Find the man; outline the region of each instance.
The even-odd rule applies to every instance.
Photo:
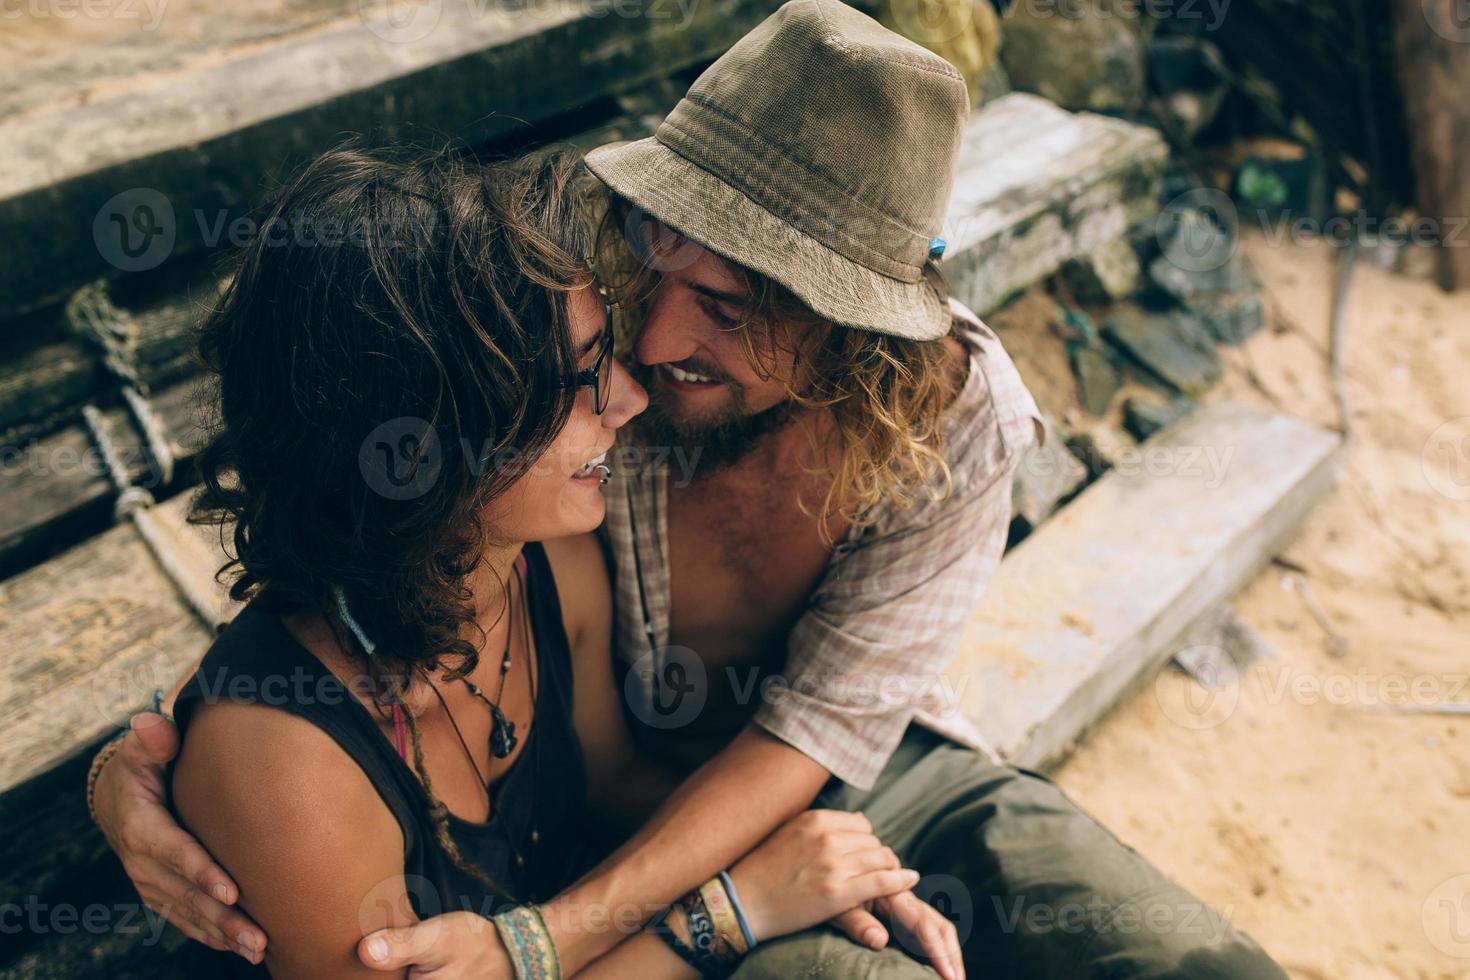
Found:
[[[593,151],[587,164],[616,195],[613,219],[639,251],[648,299],[631,354],[651,393],[639,455],[610,485],[606,537],[616,567],[617,643],[629,706],[644,747],[691,774],[622,848],[564,895],[541,907],[567,975],[594,961],[661,906],[735,860],[786,819],[814,804],[865,812],[879,836],[926,877],[919,891],[957,920],[951,925],[911,893],[851,912],[830,929],[758,945],[741,966],[739,977],[932,975],[959,977],[1283,977],[1259,948],[1080,812],[1045,777],[1004,767],[985,755],[975,730],[939,695],[957,640],[1004,548],[1014,467],[1041,431],[1035,405],[993,333],[944,293],[939,236],[967,112],[965,83],[949,64],[834,0],[793,0],[737,44],[699,79],[651,139]],[[100,818],[146,898],[184,908],[185,930],[230,938],[253,927],[231,908],[235,888],[192,839],[158,815],[159,762],[172,755],[175,738],[162,721],[130,741],[98,784]],[[434,977],[511,975],[495,931],[461,914],[363,941],[368,965]],[[674,480],[656,456],[672,447],[697,464],[692,480]],[[589,910],[643,909],[619,928],[592,925]],[[256,931],[244,945],[254,959],[265,941]]]

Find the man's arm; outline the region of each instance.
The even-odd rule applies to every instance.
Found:
[[[611,666],[611,593],[601,548],[590,535],[545,544],[555,574],[574,653],[575,721],[587,761],[590,800],[596,811],[627,826],[642,825],[633,836],[572,888],[541,909],[557,945],[564,972],[571,975],[612,948],[660,908],[732,865],[782,824],[808,807],[826,782],[829,772],[799,751],[752,725],[675,789],[675,778],[640,757],[628,732]],[[663,802],[644,823],[645,805],[652,798]]]
[[[119,749],[98,775],[94,795],[97,823],[146,905],[191,938],[217,949],[229,949],[258,964],[266,945],[265,933],[235,906],[240,891],[234,881],[195,838],[179,826],[168,808],[165,768],[179,752],[179,733],[169,718],[151,712],[135,715]],[[166,710],[192,671],[186,671],[165,700]]]
[[[724,750],[693,773],[631,839],[568,891],[541,909],[556,942],[565,973],[574,973],[626,937],[618,928],[589,928],[589,923],[616,922],[639,927],[652,913],[733,864],[780,825],[808,807],[829,778],[826,770],[797,750],[751,725]]]

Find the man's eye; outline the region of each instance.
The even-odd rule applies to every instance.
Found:
[[[736,318],[724,314],[715,303],[709,300],[702,300],[701,305],[704,312],[720,326],[733,328],[740,323]]]

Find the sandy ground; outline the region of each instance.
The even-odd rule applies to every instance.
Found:
[[[1337,487],[1282,557],[1303,570],[1308,592],[1347,647],[1338,653],[1283,564],[1267,566],[1236,598],[1236,610],[1275,650],[1212,693],[1175,669],[1167,669],[1104,721],[1060,770],[1057,779],[1079,802],[1155,863],[1261,942],[1295,978],[1470,978],[1470,717],[1397,710],[1454,700],[1470,706],[1470,334],[1470,298],[1359,264],[1350,298],[1346,384],[1354,435],[1350,459]],[[1336,249],[1324,244],[1273,244],[1257,233],[1242,244],[1264,283],[1272,322],[1241,349],[1223,349],[1227,377],[1211,395],[1275,407],[1331,428],[1337,425],[1327,354]],[[1071,416],[1061,344],[1043,342],[1019,349],[1017,358],[1043,403]]]

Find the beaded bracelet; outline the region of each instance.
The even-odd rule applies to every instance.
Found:
[[[87,775],[85,796],[88,813],[95,824],[98,820],[95,797],[97,783],[104,768],[116,754],[130,730],[125,728],[102,746],[92,762]]]
[[[561,980],[561,971],[556,947],[539,909],[533,905],[516,907],[492,917],[512,962],[516,980]]]
[[[123,742],[131,731],[131,724],[124,726],[114,737],[104,744],[92,762],[87,774],[85,799],[89,814],[94,823],[98,822],[95,805],[95,797],[96,785],[103,770],[120,748]],[[165,694],[160,688],[153,691],[151,707],[147,710],[167,718],[162,709]]]

